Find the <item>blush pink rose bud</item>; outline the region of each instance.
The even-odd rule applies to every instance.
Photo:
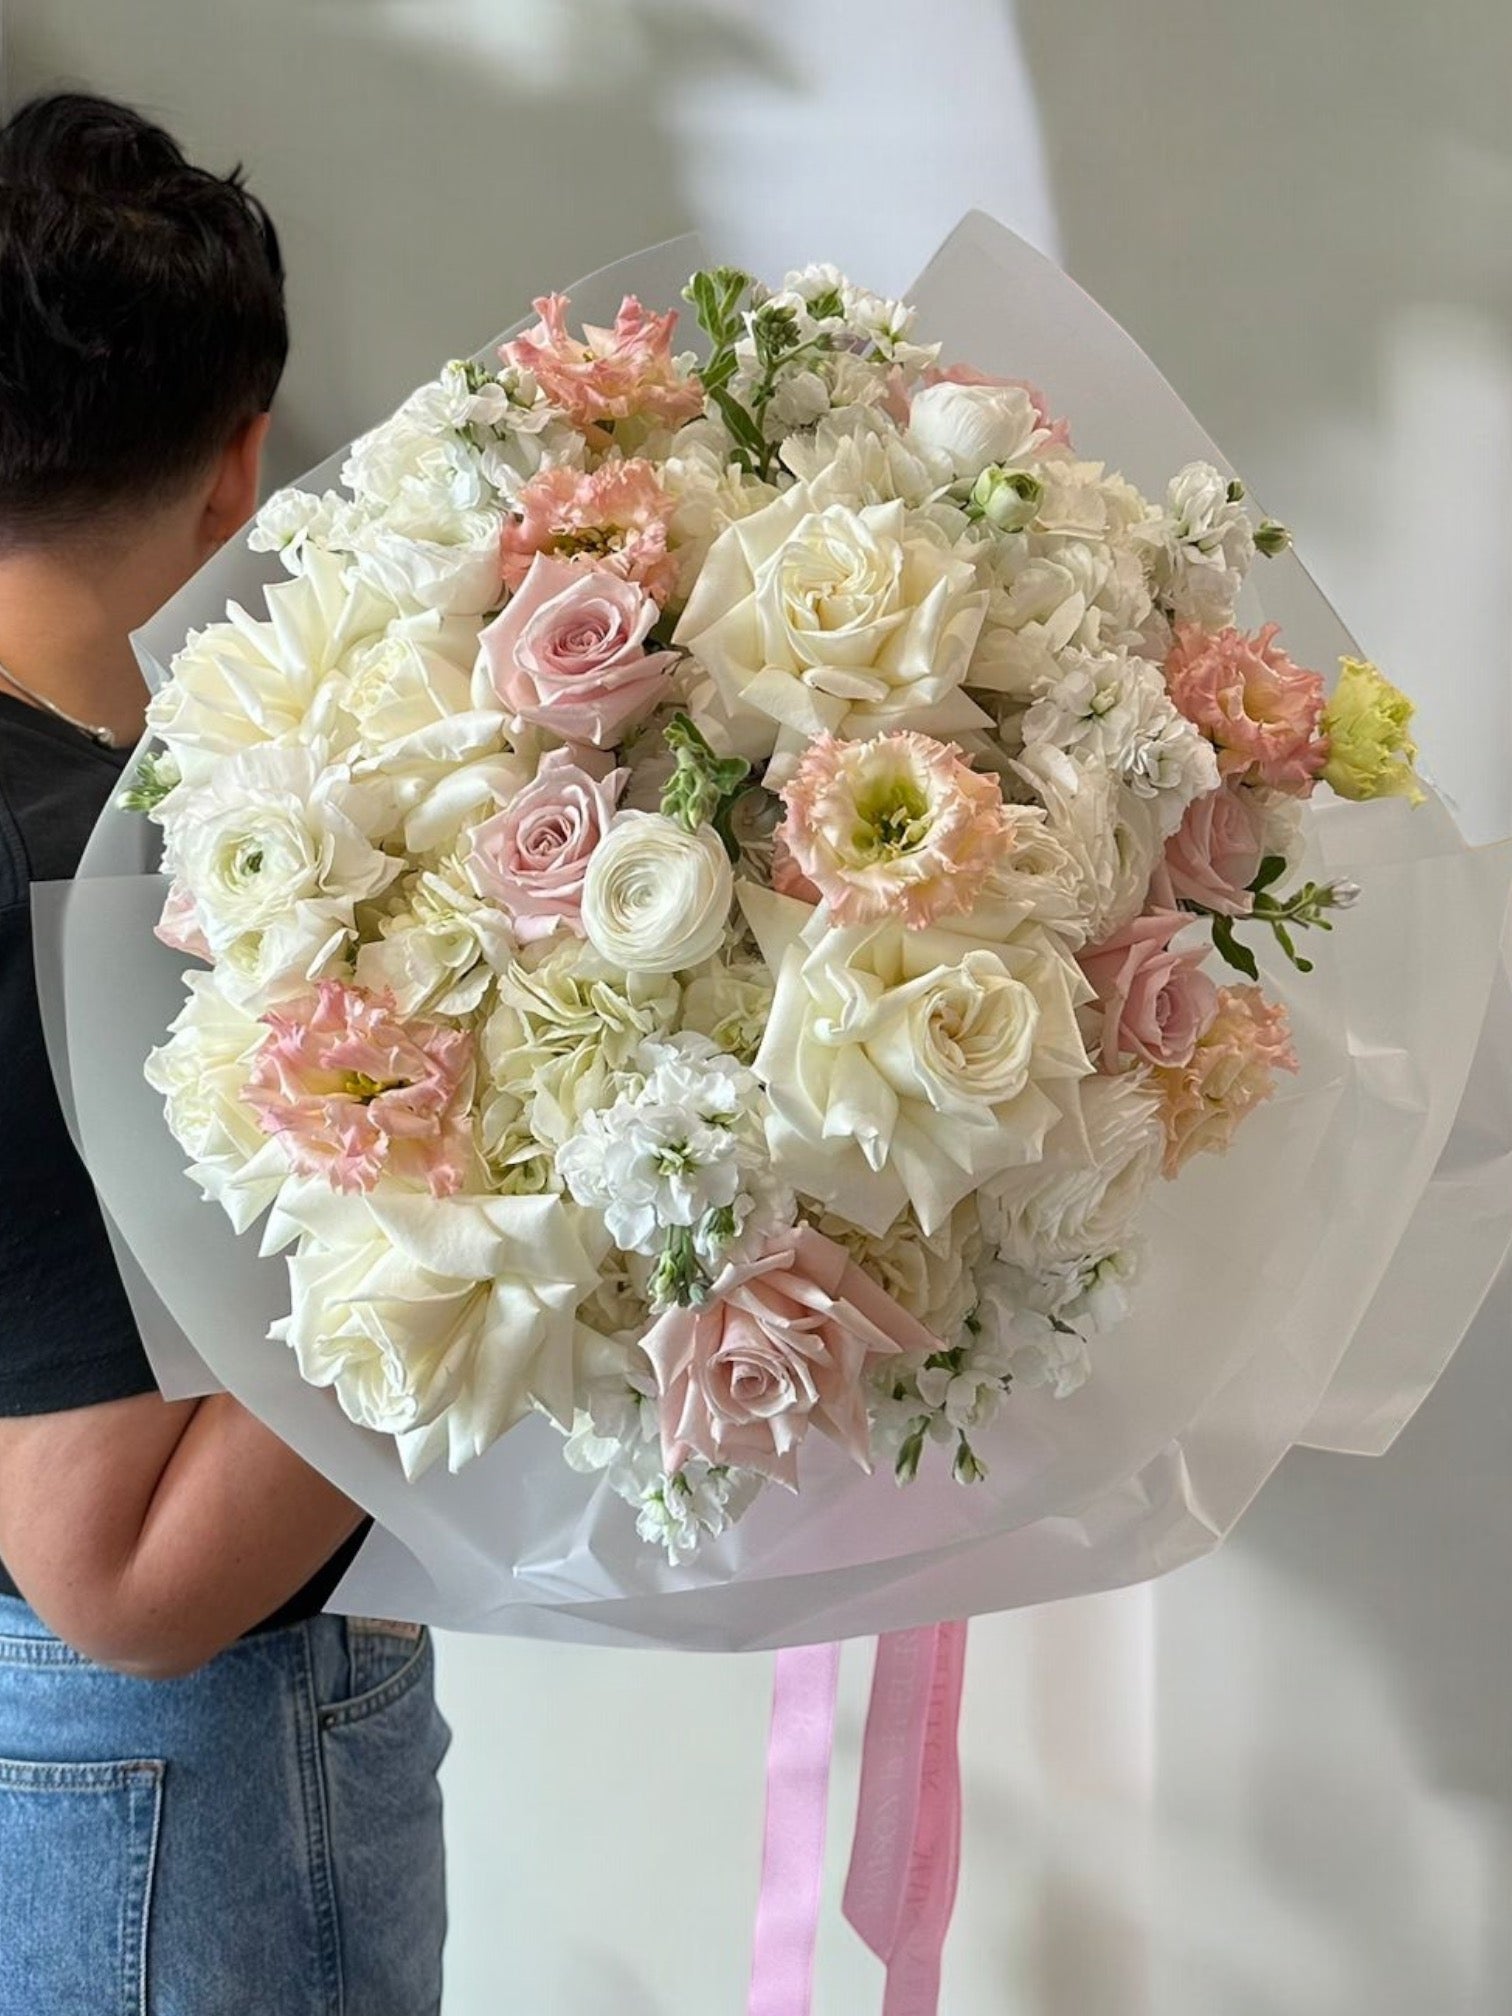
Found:
[[[668,549],[668,525],[676,507],[650,462],[642,459],[611,460],[589,474],[561,467],[543,470],[521,488],[513,516],[501,536],[502,575],[509,590],[519,588],[538,552],[637,582],[660,603],[665,603],[678,581],[679,561]]]
[[[834,1440],[863,1468],[870,1468],[869,1431],[863,1379],[872,1362],[899,1353],[937,1351],[941,1344],[854,1263],[844,1249],[806,1225],[773,1236],[759,1259],[727,1268],[701,1306],[668,1309],[642,1339],[657,1376],[664,1463],[674,1475],[691,1457],[752,1470],[796,1489],[799,1445],[812,1427]]]
[[[1231,782],[1189,804],[1180,827],[1167,844],[1163,863],[1170,906],[1184,902],[1224,916],[1247,916],[1254,907],[1249,889],[1262,863],[1266,826],[1264,797],[1251,788]]]
[[[1137,918],[1099,947],[1082,955],[1080,962],[1103,1007],[1102,1068],[1111,1072],[1129,1058],[1156,1066],[1186,1065],[1217,1014],[1220,993],[1203,969],[1207,946],[1177,952],[1172,943],[1193,921],[1182,913],[1155,911]]]
[[[476,893],[497,903],[510,920],[517,940],[527,944],[561,930],[582,937],[581,900],[588,864],[612,818],[630,772],[621,769],[601,778],[592,774],[566,750],[554,750],[542,759],[535,778],[506,807],[476,828],[467,866]]]
[[[1238,781],[1263,784],[1300,796],[1309,795],[1329,758],[1329,743],[1322,730],[1326,698],[1322,676],[1297,666],[1274,642],[1280,627],[1271,623],[1251,637],[1231,627],[1215,634],[1187,623],[1179,626],[1164,670],[1171,698],[1183,715],[1206,734],[1217,748],[1220,774]]]
[[[606,424],[640,414],[675,427],[703,410],[701,384],[680,374],[670,346],[678,318],[675,310],[659,315],[647,312],[633,295],[624,298],[612,329],[586,326],[578,337],[567,327],[568,296],[549,295],[533,302],[540,320],[534,329],[500,348],[503,362],[532,373],[547,400],[589,435],[608,441]]]
[[[399,1019],[390,999],[329,980],[320,983],[311,1001],[264,1016],[270,1035],[257,1054],[244,1095],[266,1133],[280,1137],[292,1168],[347,1193],[371,1191],[383,1175],[425,1185],[437,1198],[456,1194],[464,1185],[471,1147],[472,1039],[464,1030]]]
[[[548,729],[566,741],[610,748],[631,724],[652,709],[664,694],[675,653],[645,650],[645,641],[659,613],[656,602],[637,584],[605,571],[586,572],[567,562],[538,555],[517,594],[480,636],[480,647],[498,700],[515,718]]]

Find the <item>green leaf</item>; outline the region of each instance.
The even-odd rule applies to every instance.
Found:
[[[1271,855],[1264,858],[1254,879],[1249,886],[1251,893],[1258,894],[1272,887],[1285,873],[1288,865],[1285,855]]]
[[[1214,945],[1219,954],[1228,964],[1253,981],[1259,981],[1259,968],[1253,953],[1236,938],[1233,919],[1215,915],[1212,920]]]

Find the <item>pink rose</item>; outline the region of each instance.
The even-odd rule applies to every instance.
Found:
[[[1246,916],[1254,909],[1249,889],[1262,863],[1266,830],[1265,799],[1257,790],[1231,782],[1189,804],[1181,826],[1165,848],[1163,896],[1171,907],[1182,901],[1221,915]]]
[[[870,1468],[864,1376],[872,1361],[901,1352],[938,1351],[940,1343],[856,1266],[844,1249],[804,1224],[773,1236],[761,1258],[727,1268],[703,1304],[664,1312],[642,1341],[657,1375],[664,1462],[674,1475],[691,1457],[747,1468],[796,1489],[798,1445],[812,1426],[838,1443],[862,1468]]]
[[[1172,943],[1193,921],[1177,911],[1154,911],[1138,917],[1102,945],[1082,955],[1080,962],[1103,1007],[1102,1068],[1111,1072],[1128,1056],[1155,1066],[1181,1066],[1189,1062],[1201,1036],[1211,1027],[1218,1009],[1219,991],[1203,969],[1207,946],[1176,952]]]
[[[570,750],[558,749],[543,757],[534,780],[499,812],[475,829],[467,870],[477,893],[496,902],[509,918],[521,944],[544,938],[559,930],[582,937],[581,898],[589,860],[607,828],[630,772],[622,769],[598,778],[579,765]]]
[[[194,897],[184,883],[175,879],[170,886],[159,922],[154,928],[154,934],[162,943],[176,951],[214,964],[214,956],[202,929]]]
[[[1165,668],[1168,689],[1178,709],[1210,738],[1217,748],[1221,775],[1240,781],[1265,784],[1301,797],[1309,794],[1328,759],[1329,743],[1320,730],[1326,701],[1322,677],[1296,665],[1273,641],[1280,626],[1268,624],[1251,638],[1232,628],[1213,634],[1194,624],[1179,625]]]
[[[453,1195],[463,1187],[471,1149],[472,1039],[464,1030],[399,1019],[390,1000],[328,979],[305,1004],[269,1012],[263,1019],[271,1034],[259,1050],[244,1093],[265,1132],[281,1137],[292,1169],[322,1179],[342,1192],[372,1191],[383,1174],[426,1185],[435,1197]]]
[[[587,572],[560,560],[538,555],[518,592],[479,639],[497,697],[516,718],[547,728],[565,740],[611,747],[630,723],[651,710],[663,694],[675,653],[645,650],[645,640],[659,613],[655,601],[633,582],[602,571]]]
[[[816,907],[823,899],[820,891],[795,858],[788,843],[785,824],[778,826],[772,838],[771,883],[777,893]]]
[[[624,298],[612,330],[585,326],[581,336],[572,335],[566,324],[567,296],[538,297],[533,305],[541,319],[535,329],[500,348],[503,362],[533,373],[545,397],[586,433],[603,443],[613,422],[639,414],[674,427],[702,412],[703,394],[699,381],[681,376],[670,348],[677,312],[650,315],[633,295]]]
[[[1276,1070],[1298,1071],[1285,1006],[1268,1001],[1257,986],[1220,989],[1216,1016],[1184,1066],[1156,1071],[1149,1082],[1161,1097],[1167,1145],[1163,1167],[1166,1178],[1174,1178],[1194,1155],[1201,1152],[1226,1152],[1240,1123],[1274,1093]]]
[[[635,580],[662,604],[676,585],[680,563],[668,550],[668,525],[676,506],[659,481],[654,466],[643,459],[610,460],[590,474],[558,467],[542,471],[521,489],[517,502],[518,517],[511,519],[500,539],[505,586],[513,590],[526,578],[535,555],[543,552],[579,566]]]

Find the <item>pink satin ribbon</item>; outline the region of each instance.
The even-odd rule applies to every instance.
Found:
[[[956,1896],[960,1854],[961,1802],[958,1737],[967,1632],[962,1622],[881,1637],[864,1740],[857,1829],[844,1901],[845,1916],[887,1969],[883,2016],[937,2016],[943,1948]],[[766,1829],[748,2016],[810,2016],[840,1648],[823,1645],[778,1654],[768,1761]]]

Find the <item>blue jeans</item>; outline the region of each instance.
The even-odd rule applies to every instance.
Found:
[[[165,1682],[125,1678],[81,1659],[16,1599],[0,1598],[0,2016],[436,2016],[446,1915],[438,1768],[450,1737],[434,1701],[432,1642],[414,1627],[326,1617],[241,1641],[193,1676]]]

